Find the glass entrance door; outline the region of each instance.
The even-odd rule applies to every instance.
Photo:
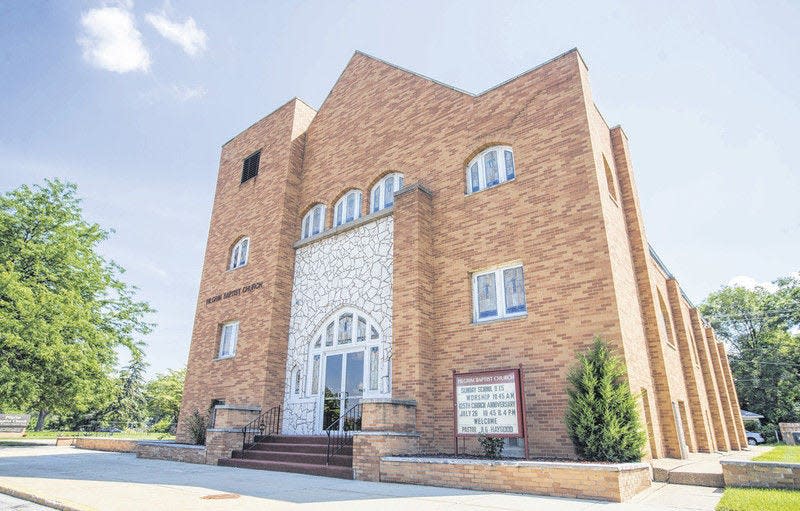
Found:
[[[323,399],[323,419],[322,428],[326,429],[340,418],[342,414],[361,401],[364,385],[364,350],[328,355],[325,358],[325,383]],[[347,419],[339,422],[338,430],[349,430],[361,425],[356,423],[356,419]],[[361,422],[359,417],[357,422]]]

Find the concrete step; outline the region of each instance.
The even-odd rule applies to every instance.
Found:
[[[306,464],[327,465],[327,460],[326,453],[307,453],[276,451],[260,451],[250,450],[242,451],[238,450],[233,452],[231,457],[235,459],[244,459],[268,461],[288,462],[293,463]],[[352,467],[352,456],[348,455],[336,455],[331,458],[330,463],[332,465]]]
[[[225,466],[265,470],[273,471],[297,473],[347,479],[353,479],[353,471],[351,467],[340,466],[296,463],[273,461],[269,461],[246,459],[224,458],[219,460],[218,465]]]
[[[283,443],[261,442],[254,445],[247,450],[259,451],[278,452],[296,452],[312,454],[327,454],[327,444]],[[341,454],[348,455],[352,455],[352,445],[342,447]]]
[[[259,436],[261,435],[255,437],[254,441],[257,443],[281,443],[304,444],[327,445],[328,441],[328,437],[325,435],[322,436],[318,435],[279,435]]]

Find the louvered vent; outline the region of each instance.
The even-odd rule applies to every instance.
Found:
[[[243,168],[241,182],[243,183],[248,180],[254,177],[258,174],[259,163],[260,159],[260,150],[245,159],[243,164]]]

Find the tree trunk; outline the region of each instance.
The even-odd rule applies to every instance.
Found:
[[[35,427],[35,431],[42,431],[44,427],[45,419],[49,412],[48,411],[44,409],[40,409],[38,415],[37,422]]]

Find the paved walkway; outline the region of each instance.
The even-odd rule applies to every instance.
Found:
[[[732,451],[728,453],[690,453],[687,459],[662,458],[650,461],[654,471],[654,480],[659,481],[687,485],[720,486],[724,485],[722,471],[721,460],[749,460],[758,455],[771,449],[773,446],[752,446],[748,450],[738,451]]]
[[[303,475],[139,459],[131,454],[109,453],[54,446],[24,447],[1,446],[0,451],[0,492],[35,495],[46,500],[51,507],[72,510],[139,510],[146,509],[195,510],[341,510],[354,511],[379,509],[383,511],[407,510],[486,511],[515,510],[601,511],[685,510],[712,511],[721,496],[721,489],[657,484],[628,503],[620,504],[584,500],[472,491],[422,486],[342,480]]]

